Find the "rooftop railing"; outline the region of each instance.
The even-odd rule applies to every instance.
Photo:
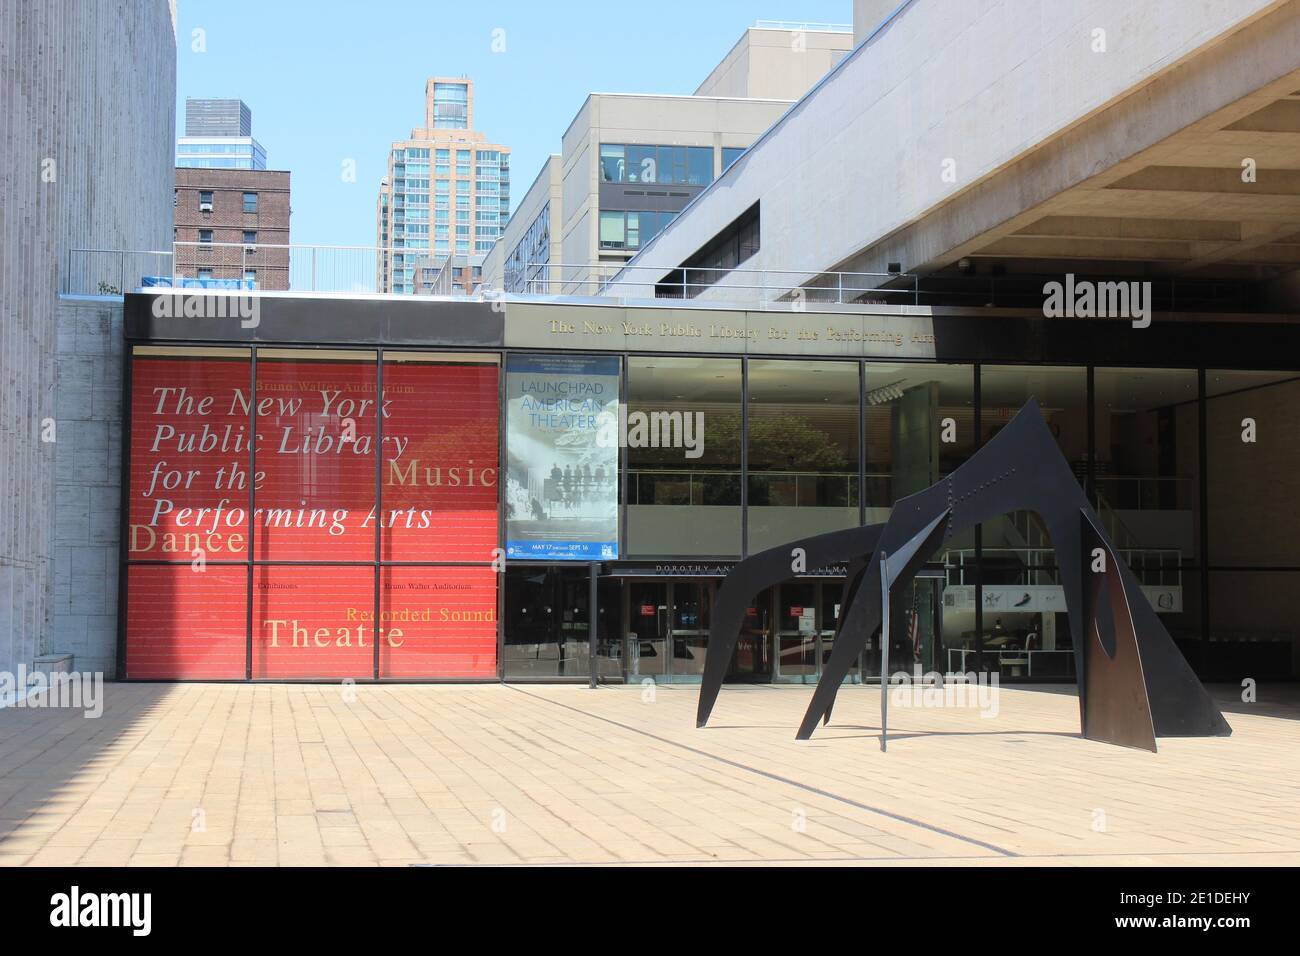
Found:
[[[673,269],[622,264],[530,264],[522,273],[527,277],[515,291],[530,295],[615,297],[621,300],[675,299],[763,308],[797,309],[805,305],[919,304],[918,276],[901,273],[820,272],[692,267]]]
[[[384,290],[384,271],[388,272],[390,284],[397,255],[409,256],[412,268],[417,258],[428,260],[429,250],[390,250],[379,247],[185,241],[174,243],[170,250],[133,251],[98,249],[70,249],[62,279],[62,292],[70,294],[117,294],[160,283],[156,280],[169,279],[176,285],[183,279],[250,280],[257,290],[278,290],[298,292],[369,293]]]
[[[853,33],[853,25],[851,24],[759,19],[755,23],[755,29],[789,30],[794,31],[819,32]]]
[[[578,263],[530,263],[511,266],[503,280],[485,276],[477,291],[486,298],[505,294],[544,297],[599,297],[628,303],[667,305],[674,303],[739,308],[785,310],[827,306],[906,306],[1023,309],[1041,313],[1045,299],[1044,282],[1060,275],[986,275],[887,273],[637,266],[619,262]],[[66,294],[114,295],[156,285],[199,285],[199,277],[215,280],[212,286],[235,284],[260,291],[348,294],[409,293],[433,296],[459,293],[460,276],[438,280],[447,256],[421,249],[363,246],[201,242],[187,241],[159,250],[72,249],[64,255],[60,291]],[[1251,298],[1252,290],[1243,280],[1152,278],[1151,307],[1156,312],[1250,313],[1269,310]]]
[[[435,284],[443,261],[424,249],[388,249],[379,247],[185,241],[174,243],[170,250],[129,251],[102,249],[71,249],[67,255],[61,289],[66,294],[114,295],[150,287],[199,285],[199,280],[212,280],[215,287],[227,282],[262,291],[337,293],[413,292],[417,284],[431,295],[448,283]],[[759,308],[799,309],[804,305],[917,304],[917,278],[909,274],[888,274],[697,268],[670,270],[618,263],[531,263],[518,271],[520,278],[503,289],[483,285],[484,294],[508,293],[546,297],[567,296],[616,298],[621,301],[696,300],[700,303]]]

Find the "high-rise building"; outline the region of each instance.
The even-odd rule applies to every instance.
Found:
[[[265,170],[267,166],[265,149],[252,136],[251,110],[241,99],[186,98],[185,133],[177,141],[176,166],[255,170]]]
[[[376,281],[379,292],[415,293],[417,269],[428,267],[427,259],[439,262],[450,257],[466,258],[481,255],[491,250],[509,213],[509,147],[488,143],[483,134],[473,129],[473,81],[467,78],[431,77],[427,82],[424,126],[411,131],[410,138],[392,143],[386,175],[379,188],[376,211],[377,244],[380,250]],[[463,283],[466,292],[472,289],[472,269],[467,269]]]

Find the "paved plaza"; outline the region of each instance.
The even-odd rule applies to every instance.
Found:
[[[825,863],[830,864],[1299,864],[1300,860],[1300,711],[1294,691],[1253,704],[1237,703],[1230,687],[1213,689],[1236,733],[1228,739],[1162,739],[1158,756],[1082,740],[1073,688],[1001,689],[995,718],[971,708],[891,707],[889,752],[879,752],[879,689],[848,685],[840,694],[832,723],[803,743],[793,737],[812,687],[738,686],[725,687],[708,728],[694,728],[697,687],[528,686],[109,684],[103,717],[87,720],[76,710],[5,708],[0,716],[0,863],[11,865],[344,865]]]

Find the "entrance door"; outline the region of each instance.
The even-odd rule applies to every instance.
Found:
[[[798,579],[779,584],[776,610],[777,630],[777,679],[815,684],[818,674],[817,657],[818,630],[817,622],[819,581],[807,579]]]
[[[830,657],[834,646],[836,626],[842,610],[841,606],[844,584],[843,580],[836,579],[819,582],[820,604],[820,647],[819,660],[823,669]],[[861,654],[853,662],[845,678],[846,683],[858,683],[861,679],[860,672]]]
[[[688,682],[699,681],[704,670],[711,617],[711,608],[714,585],[712,581],[677,580],[670,584],[672,636],[673,643],[672,666],[672,679]]]
[[[772,679],[773,666],[772,647],[773,636],[771,628],[773,589],[764,589],[746,610],[736,648],[725,681],[739,683],[765,683]]]
[[[629,680],[653,679],[657,681],[665,679],[670,673],[669,615],[670,611],[669,583],[656,581],[630,581],[627,588],[628,598],[627,614],[628,628],[627,668]]]

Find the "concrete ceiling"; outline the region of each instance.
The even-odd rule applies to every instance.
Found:
[[[1300,71],[1282,85],[1287,95],[1264,91],[1216,113],[1185,130],[957,247],[931,267],[942,267],[963,257],[1002,261],[1010,272],[1043,271],[1029,268],[1032,261],[1059,266],[1090,264],[1100,272],[1123,262],[1144,264],[1146,272],[1263,279],[1300,269]],[[1253,182],[1247,180],[1246,160],[1254,160]]]
[[[1041,142],[890,234],[874,240],[834,268],[876,274],[899,262],[903,271],[932,277],[1080,275],[1170,279],[1177,283],[1225,280],[1260,287],[1255,306],[1300,311],[1300,2],[1289,0],[1231,34],[1168,66],[1121,96]],[[1253,160],[1253,177],[1243,177],[1245,160]]]

